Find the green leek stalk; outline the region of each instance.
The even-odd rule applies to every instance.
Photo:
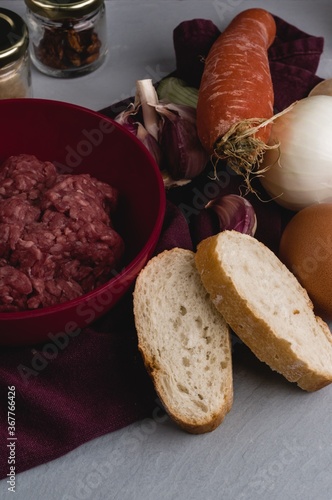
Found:
[[[178,78],[174,77],[167,77],[160,82],[157,88],[157,92],[160,100],[164,100],[176,104],[181,104],[195,108],[197,107],[198,95],[198,89],[189,86],[182,80]]]

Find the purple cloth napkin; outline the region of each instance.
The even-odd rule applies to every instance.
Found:
[[[59,457],[89,440],[121,428],[151,415],[158,406],[157,398],[138,351],[132,308],[132,295],[130,291],[116,308],[74,338],[58,339],[57,354],[50,357],[44,356],[47,352],[46,345],[31,347],[1,348],[0,357],[0,478],[6,478],[9,472],[8,423],[8,387],[15,386],[15,474]],[[176,246],[194,249],[199,239],[217,231],[216,226],[203,208],[209,197],[217,192],[238,192],[242,184],[237,177],[229,175],[225,182],[212,181],[206,172],[187,186],[170,190],[164,225],[155,253]],[[276,106],[279,110],[294,100],[305,96],[320,79],[315,74],[323,47],[323,39],[305,34],[281,19],[276,18],[278,31],[276,40],[270,50],[271,71],[275,88]],[[177,63],[177,74],[193,85],[199,85],[204,57],[220,30],[209,20],[192,20],[180,24],[174,31],[174,45]],[[287,216],[275,203],[261,204],[256,198],[250,197],[258,216],[258,229],[256,236],[273,249],[277,248],[283,222]],[[128,102],[120,102],[101,111],[113,118]]]
[[[281,111],[296,100],[306,97],[315,85],[319,83],[323,79],[316,75],[320,57],[323,51],[324,41],[323,37],[316,37],[308,35],[297,28],[287,23],[282,19],[275,17],[277,28],[277,35],[275,40],[269,51],[270,69],[275,92],[275,107],[277,111]]]

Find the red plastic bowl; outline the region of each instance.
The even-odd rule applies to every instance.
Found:
[[[75,335],[76,331],[88,325],[111,309],[129,289],[139,272],[151,256],[158,240],[161,231],[165,210],[165,194],[163,182],[158,167],[144,146],[129,132],[112,120],[98,113],[78,106],[56,101],[39,99],[0,100],[0,163],[9,156],[23,153],[36,155],[39,159],[52,161],[65,173],[87,173],[119,189],[120,201],[115,221],[117,229],[124,239],[126,245],[125,266],[110,281],[77,299],[58,305],[36,310],[17,312],[0,313],[0,345],[17,345],[37,343],[49,340],[60,334]]]

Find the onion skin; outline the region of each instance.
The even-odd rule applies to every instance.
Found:
[[[332,202],[332,96],[316,95],[300,100],[288,111],[276,118],[272,126],[269,144],[279,144],[279,148],[265,151],[262,167],[267,169],[260,178],[260,182],[268,193],[279,205],[294,211],[298,211],[315,203]]]

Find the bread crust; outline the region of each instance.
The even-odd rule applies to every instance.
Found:
[[[137,278],[133,295],[134,301],[134,314],[138,340],[138,348],[156,391],[166,411],[178,426],[189,433],[196,434],[211,432],[219,426],[232,407],[233,399],[233,385],[230,329],[222,317],[214,308],[210,301],[200,280],[198,272],[195,266],[194,253],[189,250],[174,248],[170,250],[166,250],[149,261]],[[203,416],[201,411],[198,415],[188,410],[185,396],[181,402],[175,400],[169,388],[168,381],[172,382],[177,373],[171,372],[168,360],[159,353],[154,344],[153,337],[159,335],[158,328],[150,324],[146,306],[146,300],[153,302],[152,298],[154,294],[158,293],[158,283],[152,283],[150,271],[158,272],[162,275],[170,258],[175,261],[184,258],[192,259],[192,268],[198,284],[197,289],[202,303],[206,300],[207,308],[211,307],[212,314],[220,328],[220,335],[222,339],[222,348],[226,351],[227,364],[222,371],[223,375],[220,380],[220,397],[218,403],[213,404],[214,408],[210,410]],[[167,301],[164,301],[162,310],[160,314],[160,322],[170,321],[172,314],[168,309]],[[170,325],[167,335],[170,337],[176,334]],[[209,377],[208,373],[195,373],[195,377]],[[201,342],[196,333],[192,333],[195,343]],[[219,377],[219,371],[210,376]],[[150,316],[159,312],[150,311]],[[188,398],[195,397],[189,393]],[[213,326],[214,334],[216,328]]]
[[[295,382],[305,391],[315,391],[324,387],[332,382],[332,367],[319,371],[314,369],[293,350],[290,338],[283,338],[281,333],[274,331],[271,325],[257,314],[250,302],[250,297],[240,294],[231,277],[224,268],[217,250],[218,238],[228,236],[222,233],[204,240],[199,244],[195,258],[196,265],[200,273],[203,284],[210,294],[211,300],[233,330],[260,360],[264,362],[291,382]],[[308,311],[313,314],[313,305],[306,292],[297,281],[295,285],[292,274],[292,285],[296,287],[296,293],[301,293],[305,298]],[[316,316],[316,321],[320,326],[321,335],[325,335],[332,348],[332,336],[328,326],[320,317]],[[276,264],[286,270],[285,266],[273,255]],[[258,246],[263,244],[256,240]],[[266,292],[273,294],[273,290]],[[257,288],[261,284],[257,282]],[[247,279],[243,275],[243,280]]]

